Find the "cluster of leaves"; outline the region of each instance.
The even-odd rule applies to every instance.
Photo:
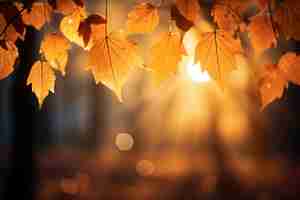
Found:
[[[24,4],[20,3],[2,3],[0,7],[0,79],[7,77],[12,71],[18,57],[18,50],[15,44],[17,40],[23,40],[26,33],[26,26],[32,26],[38,30],[50,23],[55,14],[63,15],[58,30],[54,32],[49,32],[44,35],[40,49],[41,58],[33,65],[27,81],[32,87],[41,104],[50,91],[54,92],[55,76],[55,70],[65,74],[65,68],[68,61],[68,52],[73,42],[89,53],[89,62],[86,68],[93,73],[96,82],[101,82],[113,90],[120,96],[121,89],[128,76],[131,67],[144,67],[151,68],[155,79],[159,82],[164,81],[177,72],[179,62],[186,53],[182,43],[183,36],[190,28],[195,27],[202,21],[211,19],[213,26],[209,29],[199,28],[198,42],[195,51],[195,63],[200,62],[203,70],[207,70],[211,77],[223,86],[229,74],[234,70],[238,69],[237,55],[242,55],[252,63],[270,48],[277,48],[280,40],[300,40],[300,9],[300,2],[291,0],[215,0],[208,14],[203,11],[201,1],[195,0],[175,0],[170,3],[163,1],[158,5],[150,0],[138,3],[128,14],[125,31],[108,32],[108,18],[107,9],[105,15],[93,14],[87,14],[83,0],[53,0],[35,1],[31,0]],[[277,65],[271,62],[259,67],[257,76],[263,107],[276,99],[281,97],[286,86],[289,81],[300,85],[299,57],[294,52],[288,52],[283,54]],[[147,34],[153,32],[160,23],[160,9],[165,8],[162,4],[167,4],[170,11],[170,16],[177,26],[171,25],[168,31],[161,33],[150,50],[150,62],[145,64],[138,51],[136,43],[128,39],[127,34]],[[241,45],[241,39],[249,39],[249,45]]]

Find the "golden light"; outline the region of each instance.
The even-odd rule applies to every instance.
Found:
[[[120,133],[116,136],[115,143],[115,144],[120,151],[128,151],[132,148],[134,144],[134,140],[132,136],[130,134],[126,133]]]
[[[155,170],[155,166],[154,165],[151,161],[147,160],[142,160],[138,162],[136,166],[136,171],[137,171],[139,175],[144,176],[149,176],[153,174]]]
[[[198,63],[196,64],[191,61],[186,64],[186,70],[185,68],[188,77],[194,82],[199,83],[203,82],[207,82],[211,80],[211,79],[207,71],[201,71],[200,64],[201,63]]]

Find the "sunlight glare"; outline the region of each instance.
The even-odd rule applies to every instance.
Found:
[[[200,67],[200,63],[195,64],[192,62],[188,62],[186,66],[186,72],[188,76],[193,82],[200,83],[207,82],[211,80],[209,74],[208,75],[207,71],[201,71]]]

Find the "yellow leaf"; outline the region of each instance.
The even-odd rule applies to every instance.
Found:
[[[170,76],[175,74],[176,73],[178,68],[178,64],[180,61],[182,56],[185,53],[181,37],[179,32],[178,32],[172,31],[174,32],[166,32],[162,33],[158,40],[152,47],[150,51],[150,63],[149,67],[153,70],[156,82],[159,83],[162,81],[167,80]]]
[[[200,17],[200,6],[198,2],[198,0],[176,0],[176,6],[181,14],[187,19],[190,21],[195,23]]]
[[[83,20],[85,16],[85,13],[81,10],[77,10],[79,11],[74,12],[70,15],[66,16],[61,20],[60,27],[60,31],[64,34],[66,38],[78,45],[82,47],[86,46],[84,44],[83,38],[79,35],[78,30],[81,20]]]
[[[13,67],[18,56],[18,52],[16,47],[13,43],[9,42],[6,42],[7,50],[0,47],[0,80],[6,78],[14,69]]]
[[[37,29],[40,30],[44,25],[45,24],[50,22],[52,14],[52,10],[51,6],[47,3],[43,2],[37,2],[33,3],[32,7],[30,10],[26,10],[22,15],[22,19],[25,24],[27,25],[31,25]]]
[[[289,0],[285,0],[282,4],[282,6],[278,8],[275,12],[274,19],[277,22],[279,29],[284,35],[287,39],[291,39],[292,38],[296,40],[300,40],[300,14],[299,9],[300,11],[300,5],[299,1]]]
[[[277,45],[277,32],[275,29],[274,25],[271,20],[269,15],[264,13],[261,13],[251,18],[250,21],[251,21],[248,27],[250,39],[256,55],[259,55],[264,51],[269,48],[278,46]]]
[[[36,61],[32,67],[31,71],[27,80],[27,85],[31,84],[32,86],[32,90],[35,94],[38,100],[40,108],[42,106],[44,99],[48,96],[49,92],[50,91],[54,93],[55,80],[55,76],[54,72],[49,63],[46,62]]]
[[[46,59],[52,67],[60,71],[64,76],[65,72],[65,68],[68,60],[68,53],[67,51],[71,48],[70,44],[66,38],[60,34],[56,33],[50,33],[45,36],[41,44],[41,51],[44,55]]]
[[[260,96],[261,94],[262,109],[275,100],[282,97],[286,83],[287,85],[286,79],[283,78],[280,71],[276,65],[270,64],[271,65],[266,65],[259,84]]]
[[[200,66],[202,67],[202,70],[207,70],[211,77],[217,81],[223,86],[224,82],[226,79],[229,73],[237,68],[237,64],[236,55],[243,53],[242,47],[239,39],[234,39],[230,33],[221,30],[217,30],[214,32],[207,32],[199,34],[199,40],[198,44],[196,48],[195,57],[195,63],[200,62]]]
[[[152,32],[157,26],[159,22],[159,18],[158,9],[153,5],[149,3],[142,3],[138,5],[128,14],[127,24],[127,28],[129,32],[134,33],[145,33]]]
[[[129,41],[127,39],[122,32],[114,32],[105,37],[104,37],[96,42],[89,52],[89,64],[88,69],[91,69],[97,83],[101,81],[104,84],[115,92],[121,100],[121,93],[122,87],[124,83],[127,79],[131,67],[142,67],[143,63],[142,59],[138,56],[137,52],[137,48],[136,44]]]

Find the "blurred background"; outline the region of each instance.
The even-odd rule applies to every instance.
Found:
[[[11,197],[21,191],[30,191],[33,199],[47,200],[66,199],[165,199],[258,199],[262,200],[287,199],[299,199],[298,189],[300,174],[298,166],[299,148],[299,116],[300,88],[290,83],[283,97],[262,110],[255,89],[255,82],[249,66],[245,61],[230,76],[227,89],[221,89],[209,76],[207,72],[199,70],[200,63],[193,64],[197,30],[192,27],[182,40],[187,53],[179,64],[180,72],[156,88],[151,81],[151,71],[145,68],[133,70],[122,91],[123,102],[108,88],[100,83],[96,84],[90,72],[82,70],[87,61],[87,54],[74,44],[70,53],[66,76],[57,75],[55,93],[48,96],[39,111],[36,97],[29,89],[17,98],[12,91],[13,77],[0,82],[0,141],[1,145],[0,160],[0,192],[6,197]],[[110,7],[110,30],[123,29],[128,13],[137,2],[133,0],[112,0]],[[160,33],[169,29],[169,9],[161,7],[160,14],[161,18],[159,28],[150,36],[128,36],[132,40],[137,41],[146,63],[149,58],[149,49],[153,43],[149,38],[153,38]],[[88,12],[104,14],[105,0],[86,1]],[[209,9],[212,1],[201,1],[204,9]],[[299,44],[294,42],[289,46],[297,51]],[[29,186],[28,190],[18,186]],[[172,1],[165,1],[166,6]],[[152,3],[160,4],[160,0]],[[275,57],[277,52],[271,52]]]

